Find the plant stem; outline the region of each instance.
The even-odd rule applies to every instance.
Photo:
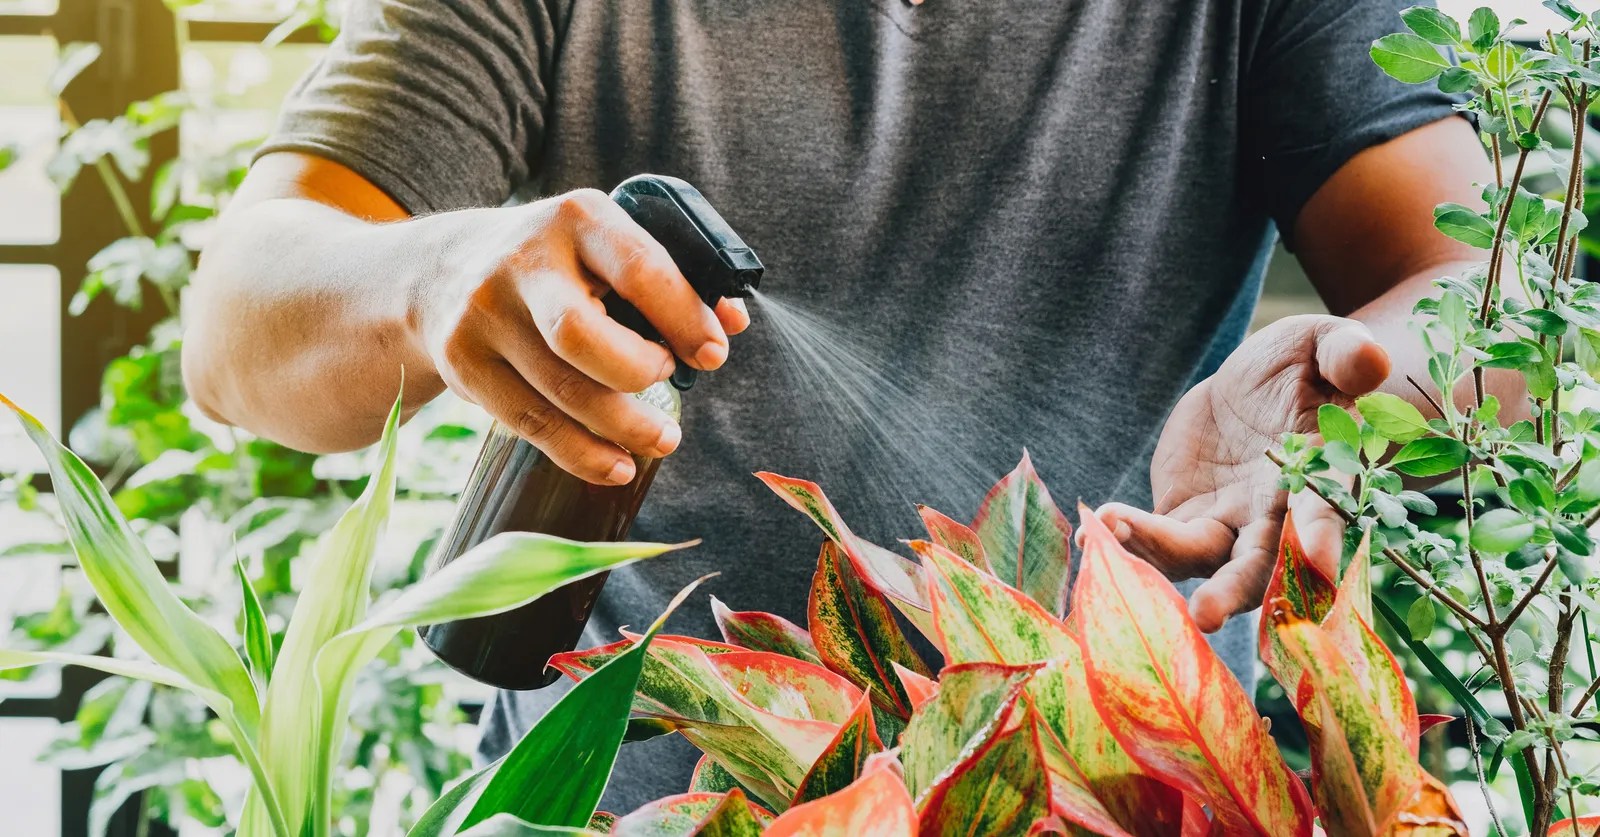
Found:
[[[1414,377],[1407,375],[1406,380],[1439,415],[1442,418],[1448,421],[1449,417],[1442,406]]]
[[[1478,319],[1488,325],[1493,308],[1494,293],[1502,271],[1501,265],[1504,254],[1504,236],[1510,215],[1514,197],[1522,179],[1530,149],[1521,148],[1508,191],[1500,211],[1490,258],[1489,273],[1486,282]],[[1551,91],[1545,90],[1530,124],[1529,131],[1536,131],[1543,118],[1551,98]]]
[[[1534,583],[1524,595],[1506,615],[1505,618],[1488,630],[1492,634],[1503,634],[1511,627],[1541,591],[1544,585],[1552,575],[1557,565],[1553,555],[1547,555],[1545,566]]]
[[[1484,796],[1485,804],[1497,834],[1501,837],[1508,837],[1508,833],[1499,817],[1484,768],[1476,729],[1471,712],[1466,712],[1464,716],[1469,747],[1478,780],[1479,787]]]

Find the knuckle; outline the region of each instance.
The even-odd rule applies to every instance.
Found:
[[[593,220],[602,208],[600,202],[610,200],[604,193],[594,189],[579,189],[564,194],[555,198],[557,219],[573,224],[585,224]]]
[[[541,448],[554,455],[553,447],[560,447],[559,442],[563,425],[563,415],[552,405],[537,402],[524,405],[515,412],[512,425],[518,434],[524,438],[539,442]]]
[[[635,242],[622,242],[617,245],[620,256],[618,268],[618,290],[637,293],[659,287],[677,276],[678,272],[676,265],[663,249],[653,243]]]
[[[550,347],[559,355],[566,357],[585,351],[589,345],[589,326],[583,312],[573,307],[566,307],[556,312],[550,323],[546,338]]]
[[[591,392],[588,382],[580,376],[575,374],[564,374],[556,377],[549,385],[548,394],[555,403],[571,407],[584,404],[589,398]]]

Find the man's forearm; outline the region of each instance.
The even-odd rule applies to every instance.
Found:
[[[408,323],[412,293],[431,276],[439,276],[460,248],[454,246],[473,212],[447,214],[389,224],[372,224],[311,200],[289,198],[260,201],[225,218],[207,250],[187,299],[184,369],[186,382],[196,403],[215,417],[300,449],[321,452],[355,448],[375,441],[405,375],[405,407],[410,413],[441,392],[444,386]]]

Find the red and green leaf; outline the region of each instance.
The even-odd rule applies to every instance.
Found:
[[[1142,835],[1170,834],[1182,817],[1182,795],[1144,772],[1128,755],[1107,727],[1089,696],[1078,645],[1063,622],[1050,614],[1037,602],[933,543],[914,540],[910,545],[923,559],[929,583],[929,600],[933,606],[936,639],[950,663],[995,662],[1016,666],[1052,663],[1027,686],[1030,697],[1073,770],[1068,779],[1091,790],[1125,831]]]
[[[897,664],[893,664],[894,669],[910,700],[914,711],[919,709],[937,694],[939,686],[938,682],[915,672],[909,670]]]
[[[1310,560],[1301,542],[1291,514],[1286,517],[1282,528],[1277,562],[1263,601],[1269,603],[1282,599],[1287,602],[1291,613],[1297,617],[1319,623],[1333,606],[1337,593],[1337,585],[1324,571]],[[1295,659],[1283,649],[1276,633],[1271,629],[1270,618],[1262,618],[1259,627],[1259,651],[1262,660],[1288,694],[1294,694],[1301,679],[1301,673]]]
[[[724,793],[738,787],[737,780],[710,755],[703,754],[697,763],[692,773],[688,792]]]
[[[1063,613],[1070,581],[1070,556],[1072,528],[1035,471],[1029,456],[1025,453],[1016,469],[998,482],[981,503],[972,528],[978,536],[989,565],[997,577],[1033,598],[1053,614]]]
[[[808,516],[830,539],[844,550],[860,576],[879,593],[887,597],[914,626],[931,637],[931,625],[920,568],[915,562],[860,538],[852,533],[816,483],[761,471],[755,475],[790,505]]]
[[[734,789],[729,791],[721,802],[703,819],[690,832],[691,837],[760,837],[764,823],[771,818],[759,818],[741,790]]]
[[[1422,826],[1467,835],[1460,814],[1446,791],[1426,773],[1351,668],[1328,630],[1281,608],[1274,613],[1272,628],[1279,634],[1284,648],[1296,657],[1312,687],[1313,702],[1307,711],[1318,714],[1318,724],[1307,728],[1312,750],[1313,784],[1324,827],[1331,833],[1356,837],[1385,835],[1403,824],[1410,829]]]
[[[908,837],[915,833],[917,820],[910,796],[895,769],[893,759],[885,754],[869,758],[860,778],[844,789],[829,796],[794,807],[783,813],[768,826],[765,837],[838,837],[845,834],[854,837]]]
[[[685,738],[713,757],[743,786],[776,809],[786,806],[808,770],[835,735],[863,693],[841,677],[817,665],[774,654],[749,651],[715,643],[679,641],[675,638],[657,637],[647,656],[633,705],[634,713],[674,721]],[[577,680],[632,643],[626,642],[557,656],[551,664]]]
[[[1032,711],[1032,718],[1048,778],[1050,799],[1049,814],[1034,830],[1073,835],[1083,834],[1106,835],[1110,837],[1128,837],[1129,831],[1123,828],[1117,816],[1110,811],[1087,779],[1078,765],[1056,739],[1046,722]],[[1127,821],[1146,824],[1153,834],[1172,835],[1176,828],[1167,827],[1165,806],[1158,806],[1147,810],[1124,812]],[[1130,775],[1129,779],[1148,781],[1145,777]]]
[[[1106,723],[1128,754],[1154,775],[1211,806],[1220,833],[1310,836],[1314,812],[1303,785],[1282,759],[1248,697],[1189,616],[1187,602],[1160,572],[1127,552],[1088,509],[1083,509],[1083,555],[1073,601],[1090,693]]]
[[[867,585],[835,543],[828,541],[822,544],[809,598],[808,623],[819,657],[832,670],[840,673],[857,686],[868,690],[879,707],[902,718],[910,717],[912,705],[904,686],[892,672],[895,664],[925,676],[932,674],[904,636],[885,597]]]
[[[927,506],[918,505],[917,509],[931,540],[955,553],[974,566],[993,572],[993,568],[985,555],[982,543],[977,533],[967,526]]]
[[[840,791],[859,778],[868,757],[885,749],[876,729],[871,703],[864,696],[850,718],[812,766],[796,793],[794,805],[809,801]]]
[[[1554,824],[1548,833],[1548,837],[1595,837],[1600,834],[1600,814],[1596,814],[1560,821]]]
[[[1049,813],[1050,789],[1035,725],[1026,716],[1021,723],[1012,724],[1010,729],[985,738],[980,747],[930,790],[920,807],[920,834],[929,837],[936,835],[994,835],[1023,833],[1037,820]]]
[[[907,788],[919,802],[941,781],[999,732],[1009,718],[1037,666],[1010,666],[989,662],[952,665],[942,672],[938,694],[915,713],[900,739],[900,757],[904,767]]]
[[[1361,599],[1341,589],[1340,596],[1321,625],[1334,647],[1338,650],[1364,692],[1375,703],[1380,719],[1407,748],[1413,758],[1418,754],[1421,728],[1413,695],[1401,666],[1371,626],[1358,612]],[[1302,716],[1316,714],[1306,712],[1304,706],[1296,705]],[[1316,719],[1307,722],[1314,726]]]
[[[652,802],[616,820],[610,832],[615,837],[669,837],[702,834],[701,826],[727,807],[742,807],[744,811],[757,825],[770,821],[771,814],[748,800],[741,791],[733,790],[726,793],[690,793],[671,796]],[[719,832],[725,834],[738,834],[741,832]]]
[[[788,620],[770,613],[754,611],[732,611],[718,599],[711,597],[712,612],[725,642],[751,650],[775,653],[814,663],[822,663],[811,636],[803,629]]]

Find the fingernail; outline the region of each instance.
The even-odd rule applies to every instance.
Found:
[[[746,304],[742,299],[730,298],[731,305],[739,311],[743,315],[748,318],[748,309]]]
[[[654,447],[656,451],[662,454],[667,454],[673,452],[681,441],[682,433],[680,426],[674,422],[668,422],[662,429]]]
[[[606,480],[611,485],[622,485],[631,481],[635,473],[635,468],[631,460],[619,460],[608,473]]]
[[[694,360],[699,369],[706,370],[716,369],[726,359],[728,351],[726,346],[716,342],[707,342],[695,353]]]
[[[1131,535],[1131,529],[1126,522],[1118,521],[1113,528],[1113,534],[1119,543],[1125,543]]]

